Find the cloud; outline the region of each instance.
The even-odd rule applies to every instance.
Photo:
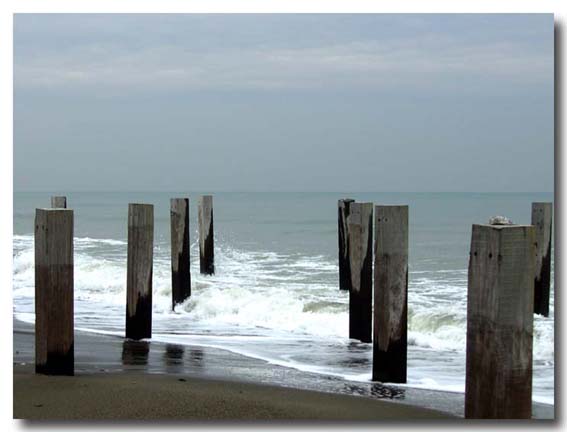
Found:
[[[200,29],[199,25],[207,22],[204,16],[192,21],[196,28],[181,25],[182,17],[156,19],[152,28],[150,21],[139,23],[131,17],[120,16],[115,19],[125,27],[117,26],[114,19],[106,19],[98,37],[95,28],[100,19],[86,18],[85,33],[80,33],[80,18],[68,21],[73,24],[54,32],[52,44],[38,36],[35,43],[29,24],[37,25],[37,18],[26,26],[26,21],[17,25],[14,73],[16,89],[48,88],[76,88],[105,87],[137,90],[154,89],[222,90],[347,89],[374,90],[378,89],[442,87],[463,81],[502,82],[524,84],[553,82],[553,41],[540,38],[544,43],[534,46],[518,38],[497,36],[481,38],[450,33],[435,29],[422,18],[409,17],[403,23],[414,32],[374,35],[346,28],[343,36],[317,36],[308,44],[298,35],[287,34],[287,43],[283,35],[278,38],[261,37],[260,27],[254,32],[243,26],[234,25],[226,30],[225,41],[219,39],[220,25]],[[262,18],[246,16],[245,24],[263,23]],[[310,24],[325,27],[325,18],[311,18]],[[290,17],[287,22],[292,29],[298,18]],[[286,20],[282,18],[279,22],[279,33],[284,28]],[[146,35],[150,30],[159,36],[152,37]],[[139,35],[139,42],[132,38],[133,33]],[[225,17],[223,22],[238,23]],[[43,28],[43,34],[48,34],[48,28]],[[210,36],[211,42],[207,49],[207,40]],[[386,21],[382,16],[376,21]]]

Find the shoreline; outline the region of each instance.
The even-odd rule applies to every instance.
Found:
[[[464,395],[458,393],[346,381],[335,377],[309,373],[271,364],[221,349],[172,344],[151,341],[130,341],[117,336],[112,336],[75,330],[75,377],[47,377],[33,374],[34,326],[30,324],[14,319],[14,415],[23,418],[39,418],[33,416],[42,415],[46,418],[63,418],[61,411],[52,411],[53,417],[47,417],[32,406],[41,402],[33,402],[32,397],[38,388],[45,389],[37,383],[69,381],[70,388],[74,388],[72,383],[85,385],[96,394],[104,393],[104,383],[112,382],[120,388],[132,388],[131,382],[144,382],[150,377],[154,391],[171,387],[173,378],[177,377],[198,387],[207,387],[207,383],[216,383],[230,394],[235,387],[254,386],[253,395],[259,395],[268,386],[275,395],[281,392],[293,392],[292,399],[302,398],[302,392],[308,392],[307,399],[313,403],[314,399],[331,397],[346,398],[354,402],[340,402],[353,405],[352,416],[344,419],[387,419],[391,412],[404,411],[404,418],[463,418]],[[306,412],[286,405],[285,410],[273,397],[265,396],[276,404],[273,409],[283,409],[290,417],[264,417],[269,418],[298,418],[307,419]],[[554,418],[554,406],[534,403],[534,418],[543,419]],[[163,417],[153,411],[156,418],[226,418],[219,412],[219,417],[210,417],[211,411],[201,411],[202,417],[177,417],[170,411]],[[313,419],[331,419],[335,413],[318,411],[313,408]],[[385,404],[387,408],[375,408],[374,416],[364,410],[368,403]],[[99,418],[121,418],[108,411],[104,411],[109,417],[94,417]],[[174,391],[179,398],[185,391],[181,387]],[[243,418],[257,418],[253,412],[248,412]],[[73,390],[66,389],[66,394],[72,394]],[[359,403],[362,411],[355,409]]]
[[[98,419],[161,420],[340,420],[354,421],[411,419],[445,419],[453,416],[439,411],[386,401],[268,384],[264,382],[254,383],[232,377],[219,377],[216,372],[195,375],[194,366],[207,360],[203,351],[193,351],[189,358],[194,368],[184,366],[182,347],[152,342],[138,342],[75,331],[75,377],[35,375],[34,371],[33,348],[33,325],[14,320],[14,418],[30,420],[94,420]],[[221,362],[239,357],[239,363],[227,369],[253,368],[245,358],[229,353]],[[205,350],[210,358],[213,350]]]

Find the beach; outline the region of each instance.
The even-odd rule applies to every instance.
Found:
[[[463,418],[463,394],[456,393],[380,385],[375,383],[346,382],[333,377],[303,372],[213,348],[185,346],[148,341],[131,341],[118,337],[75,331],[75,377],[52,377],[34,374],[34,334],[32,325],[14,320],[14,418],[55,420],[72,419],[156,419],[219,420],[228,419],[251,420],[255,419],[342,420],[359,421],[370,420]],[[546,419],[553,418],[553,406],[534,403],[534,418]]]
[[[199,379],[180,375],[154,375],[136,372],[125,374],[80,374],[74,377],[51,377],[34,375],[31,367],[20,367],[15,368],[14,407],[14,418],[34,420],[101,420],[105,419],[142,420],[279,420],[287,419],[308,420],[347,420],[354,421],[408,419],[442,419],[450,416],[435,411],[387,402],[355,397],[238,382]]]
[[[355,421],[409,419],[441,419],[454,417],[448,413],[390,401],[269,385],[270,375],[273,382],[282,377],[283,369],[266,364],[262,366],[264,376],[256,384],[239,378],[238,371],[259,369],[254,361],[229,353],[218,353],[213,350],[195,350],[184,362],[182,348],[158,343],[123,341],[118,338],[76,332],[76,349],[75,376],[47,376],[34,374],[33,349],[33,326],[14,320],[14,418],[34,420],[99,420],[106,419],[191,420],[344,420]],[[219,362],[227,362],[224,368],[217,368]],[[206,365],[210,360],[212,369]]]

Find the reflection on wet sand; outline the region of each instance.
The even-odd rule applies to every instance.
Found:
[[[144,365],[144,366],[148,364],[148,357],[150,349],[150,343],[146,341],[137,341],[128,339],[123,341],[122,357],[122,361],[123,365],[136,365],[134,366]]]
[[[365,369],[371,369],[372,365],[371,357],[368,356],[366,344],[356,341],[357,342],[351,341],[346,347],[347,349],[344,355],[334,360],[334,364],[338,366],[345,367],[349,368],[353,366],[360,370]]]
[[[203,350],[196,348],[192,348],[189,350],[189,354],[190,362],[191,364],[200,368],[204,366],[204,354]]]
[[[193,366],[200,369],[204,367],[204,353],[202,349],[190,347],[185,347],[181,345],[173,344],[166,344],[162,357],[167,371],[170,372],[179,372],[188,371],[183,367],[188,366],[189,371]]]
[[[367,385],[345,384],[344,389],[344,394],[353,394],[381,399],[405,399],[405,389],[388,386],[376,383],[369,386]]]
[[[163,358],[166,365],[176,365],[183,364],[183,358],[185,350],[183,346],[174,344],[166,344],[164,353],[163,354]]]

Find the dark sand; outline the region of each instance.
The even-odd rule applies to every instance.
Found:
[[[179,375],[145,374],[140,372],[124,374],[83,374],[72,377],[52,377],[35,375],[31,366],[16,366],[14,376],[14,417],[28,419],[134,419],[179,420],[183,419],[204,420],[264,420],[277,419],[352,420],[410,419],[441,419],[449,416],[439,412],[395,403],[364,398],[246,383],[193,378]]]
[[[32,325],[14,321],[14,418],[33,419],[136,419],[249,420],[258,419],[339,420],[434,419],[462,417],[463,398],[462,394],[388,386],[372,383],[354,383],[331,377],[308,373],[273,365],[218,349],[149,342],[135,342],[112,336],[105,336],[75,331],[75,377],[51,377],[34,374],[34,337]],[[553,418],[553,407],[534,403],[534,418]]]

